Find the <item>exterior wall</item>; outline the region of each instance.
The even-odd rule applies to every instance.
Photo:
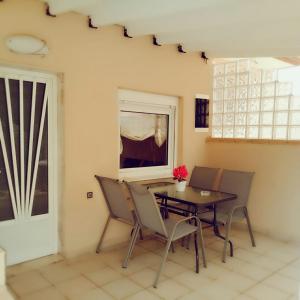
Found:
[[[190,169],[203,157],[205,135],[194,132],[194,97],[196,93],[208,94],[211,86],[211,66],[203,64],[198,54],[179,54],[175,45],[159,47],[153,46],[151,37],[145,37],[130,39],[123,37],[121,27],[113,26],[96,30],[87,27],[87,17],[72,13],[64,14],[53,18],[45,16],[45,4],[37,0],[11,0],[0,3],[0,64],[37,69],[61,74],[62,95],[59,105],[61,119],[59,125],[61,138],[59,142],[62,152],[60,181],[61,187],[60,212],[62,253],[69,256],[85,251],[93,251],[106,221],[107,210],[93,175],[100,174],[107,176],[117,177],[118,173],[119,153],[117,88],[123,88],[176,96],[180,96],[179,162],[185,162]],[[12,54],[5,47],[4,40],[6,36],[19,33],[30,34],[46,40],[51,52],[44,57]],[[114,223],[109,229],[104,246],[127,240],[128,227]],[[87,191],[94,191],[94,199],[86,200]]]
[[[300,187],[299,183],[300,173],[300,145],[261,144],[212,142],[206,144],[205,150],[204,161],[207,165],[230,169],[249,171],[253,171],[256,173],[254,178],[249,200],[249,211],[254,229],[261,232],[282,240],[300,242],[300,220],[299,216],[300,208]]]
[[[12,300],[14,299],[8,290],[6,285],[5,270],[5,253],[0,247],[0,299],[3,300]]]
[[[5,285],[6,282],[5,277],[5,253],[0,247],[0,287]]]

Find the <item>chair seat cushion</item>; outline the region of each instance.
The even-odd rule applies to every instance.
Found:
[[[213,212],[207,212],[199,215],[199,218],[205,222],[206,220],[208,223],[212,223],[213,222],[214,214]],[[228,217],[226,214],[218,213],[217,214],[217,221],[220,225],[221,224],[225,225]]]
[[[183,223],[179,223],[176,229],[174,236],[173,235],[172,241],[178,240],[179,239],[192,233],[198,230],[198,227],[194,225],[190,224],[186,222],[181,222]],[[165,226],[169,237],[171,235],[174,228],[177,222],[177,221],[171,218],[164,220]]]

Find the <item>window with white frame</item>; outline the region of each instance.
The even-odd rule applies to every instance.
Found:
[[[292,80],[287,74],[290,70],[285,69],[271,70],[264,70],[257,68],[252,60],[246,59],[222,64],[215,64],[214,69],[212,137],[219,138],[267,139],[284,140],[300,140],[300,95],[295,88],[295,80]],[[298,80],[300,80],[300,69],[299,72]]]
[[[167,96],[121,89],[119,92],[119,106],[120,110],[119,114],[120,130],[120,149],[119,174],[121,178],[144,178],[171,177],[176,158],[177,111],[178,97]]]

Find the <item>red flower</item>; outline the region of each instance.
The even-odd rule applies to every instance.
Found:
[[[174,180],[175,179],[179,181],[185,181],[188,175],[188,173],[187,169],[185,165],[182,165],[176,168],[174,168],[173,173]]]

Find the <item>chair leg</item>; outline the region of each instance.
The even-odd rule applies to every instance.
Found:
[[[101,246],[106,232],[111,219],[110,215],[107,220],[104,228],[102,233],[98,244],[96,249],[96,253],[99,253],[100,251]]]
[[[175,253],[175,245],[172,241],[171,245],[171,249],[172,253]]]
[[[256,247],[256,245],[253,233],[251,224],[247,208],[245,206],[244,208],[244,213],[246,218],[248,229],[252,244],[253,247]]]
[[[191,235],[187,235],[189,236],[185,237],[186,241],[186,249],[189,250],[190,245]],[[193,214],[189,213],[186,215],[187,217],[192,215]],[[191,220],[189,220],[188,223],[191,224]],[[188,206],[188,210],[191,210],[190,206],[189,208]]]
[[[171,238],[167,241],[167,245],[166,245],[164,254],[162,258],[161,264],[157,273],[156,276],[153,286],[155,289],[157,286],[157,284],[160,276],[165,264],[165,262],[167,258],[169,250],[172,240]]]
[[[185,237],[181,238],[181,246],[184,247],[185,241]]]
[[[202,232],[201,223],[200,223],[198,235],[198,239],[200,239],[200,243],[202,256],[203,265],[206,269],[207,267],[206,254],[205,252],[204,241]]]
[[[141,228],[139,231],[140,240],[143,240],[143,234]]]
[[[127,254],[123,262],[122,266],[123,268],[127,268],[128,265],[128,261],[131,256],[138,236],[138,232],[140,231],[140,227],[137,222],[134,226],[133,233],[131,237],[128,249]]]
[[[138,223],[137,222],[134,226],[135,230],[135,235],[133,239],[132,240],[131,246],[129,250],[130,250],[129,253],[128,259],[130,259],[131,256],[134,249],[134,247],[138,237],[138,233],[141,232],[141,229]]]
[[[226,262],[227,246],[228,242],[229,244],[229,235],[231,227],[232,219],[232,215],[230,215],[226,223],[225,228],[226,233],[225,234],[225,238],[223,251],[222,260],[224,264]]]
[[[196,265],[196,273],[199,273],[199,258],[198,245],[199,243],[198,234],[196,231],[194,234],[195,253]]]

